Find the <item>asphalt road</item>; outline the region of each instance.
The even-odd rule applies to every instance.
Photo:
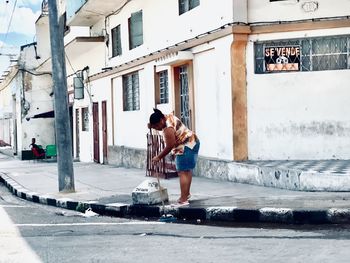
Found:
[[[156,222],[142,221],[105,217],[83,217],[81,213],[33,203],[19,199],[8,192],[6,188],[0,185],[0,262],[70,262],[207,262],[335,262],[349,262],[350,254],[350,232],[348,226],[306,226],[248,225],[212,226],[185,224],[167,224]]]

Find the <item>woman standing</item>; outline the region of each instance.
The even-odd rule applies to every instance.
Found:
[[[180,180],[180,185],[181,195],[177,202],[177,206],[187,205],[189,204],[188,200],[190,197],[190,190],[192,179],[192,169],[194,169],[197,161],[199,148],[200,148],[200,142],[195,133],[188,128],[175,116],[173,114],[165,115],[158,109],[154,109],[154,113],[150,117],[149,127],[159,131],[162,131],[166,147],[156,156],[151,160],[154,162],[158,162],[166,156],[170,152],[176,156],[175,163]]]

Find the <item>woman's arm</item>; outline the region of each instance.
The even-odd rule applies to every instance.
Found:
[[[175,134],[175,130],[171,127],[170,127],[163,129],[163,135],[165,142],[165,147],[160,154],[152,159],[152,161],[156,162],[161,160],[163,158],[174,148],[176,140]]]

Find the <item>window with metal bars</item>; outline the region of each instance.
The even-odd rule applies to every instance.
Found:
[[[164,104],[169,102],[169,98],[168,77],[168,71],[166,70],[158,73],[159,75],[159,100],[160,104]]]
[[[180,15],[191,10],[192,9],[200,5],[200,0],[180,0],[178,1],[179,5],[179,15]]]
[[[132,13],[131,16],[128,20],[129,26],[129,48],[130,50],[135,48],[143,44],[143,19],[142,10],[135,13]]]
[[[126,111],[133,111],[138,110],[140,109],[140,105],[139,84],[139,76],[138,72],[134,72],[123,76],[123,110]]]
[[[269,66],[266,61],[266,52],[267,48],[276,47],[274,48],[287,47],[300,47],[300,65],[297,71],[316,71],[335,70],[350,69],[350,35],[344,36],[333,36],[285,40],[268,41],[260,42],[255,42],[254,46],[255,62],[255,73],[258,74],[285,72],[287,71],[269,70]]]
[[[189,66],[185,65],[179,67],[179,71],[180,89],[180,118],[183,123],[189,128],[191,129],[192,128],[190,114],[190,101],[189,90],[188,71],[188,67]]]
[[[112,34],[112,55],[113,57],[118,56],[122,54],[121,39],[120,29],[120,25],[116,26],[118,27],[113,28],[111,32]]]
[[[82,122],[82,131],[89,131],[89,112],[87,107],[83,108],[81,108]]]

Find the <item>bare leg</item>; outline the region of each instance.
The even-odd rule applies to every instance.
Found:
[[[180,181],[180,188],[181,192],[180,201],[183,202],[188,200],[188,196],[190,195],[190,190],[192,179],[192,171],[190,170],[188,171],[180,171],[178,172]]]

